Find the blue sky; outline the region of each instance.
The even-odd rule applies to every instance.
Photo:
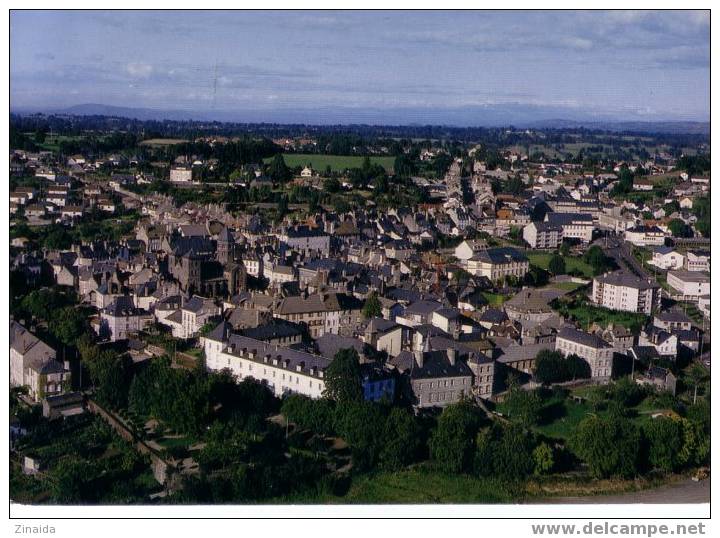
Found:
[[[175,110],[265,110],[340,107],[367,108],[443,108],[514,104],[564,107],[636,118],[709,120],[710,44],[709,12],[480,12],[204,12],[16,11],[11,14],[11,105],[15,108],[52,108],[88,103]]]

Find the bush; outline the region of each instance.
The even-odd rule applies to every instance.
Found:
[[[626,418],[590,416],[581,421],[570,441],[570,445],[577,456],[588,464],[590,471],[595,477],[602,478],[612,476],[631,477],[637,474],[641,439],[640,433],[635,425]]]

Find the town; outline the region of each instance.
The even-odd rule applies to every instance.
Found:
[[[10,116],[10,268],[11,496],[25,503],[78,503],[379,502],[508,502],[551,495],[552,488],[571,493],[606,477],[661,483],[681,475],[704,476],[709,466],[710,280],[710,155],[708,134],[571,129],[268,126],[34,114]],[[407,497],[395,498],[397,482],[408,488]]]

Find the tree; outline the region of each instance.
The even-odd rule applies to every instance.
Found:
[[[477,438],[477,451],[475,455],[475,472],[481,476],[500,477],[506,480],[516,480],[521,479],[531,473],[535,467],[533,452],[536,443],[534,435],[521,426],[514,424],[506,425],[496,422],[489,428],[480,433]]]
[[[58,340],[67,346],[73,345],[79,338],[83,334],[88,332],[89,328],[87,318],[79,309],[71,306],[67,306],[53,313],[49,323],[49,329]]]
[[[693,363],[693,364],[688,374],[688,378],[690,383],[693,387],[693,404],[697,403],[698,388],[706,382],[709,378],[708,372],[704,367],[697,363]]]
[[[330,178],[325,179],[323,183],[323,188],[326,192],[331,193],[336,193],[340,191],[341,185],[338,179],[333,177],[328,177]]]
[[[508,392],[504,402],[507,414],[511,421],[515,422],[525,427],[529,427],[535,424],[538,420],[542,401],[537,391],[533,390],[525,390],[517,385],[513,385]]]
[[[481,423],[482,417],[480,410],[467,400],[462,400],[446,407],[438,420],[437,427],[433,430],[429,444],[431,458],[436,462],[441,469],[447,472],[454,473],[465,471],[469,469],[472,463],[476,445],[476,436]]]
[[[284,183],[292,179],[292,171],[287,167],[282,154],[276,154],[269,165],[268,174],[274,182]]]
[[[393,407],[390,412],[385,422],[383,435],[384,441],[379,457],[381,466],[388,470],[397,470],[415,461],[418,457],[422,446],[421,429],[414,415],[404,409]]]
[[[644,432],[648,442],[649,455],[649,463],[654,467],[666,472],[671,472],[679,468],[680,464],[680,457],[684,442],[684,434],[682,422],[671,418],[663,417],[659,417],[650,421],[644,428]]]
[[[585,253],[583,257],[584,261],[593,268],[593,273],[596,275],[603,273],[610,267],[610,261],[601,248],[597,245],[592,245]]]
[[[549,473],[553,468],[555,464],[553,450],[549,445],[543,442],[536,446],[532,453],[534,465],[534,474],[541,475]]]
[[[346,348],[337,352],[333,360],[324,372],[325,386],[323,396],[339,403],[361,401],[363,397],[362,381],[358,354],[356,350],[352,348]]]
[[[637,427],[627,418],[614,416],[610,417],[603,417],[592,415],[581,421],[570,440],[570,446],[577,456],[588,464],[591,473],[598,478],[603,478],[612,476],[633,477],[637,472],[641,438]]]
[[[562,382],[567,380],[567,369],[565,363],[565,359],[562,354],[556,351],[546,350],[542,350],[536,355],[535,362],[534,375],[536,380],[543,385],[548,385],[554,383]]]
[[[116,409],[126,407],[128,400],[128,392],[130,388],[132,360],[125,354],[119,355],[109,350],[100,353],[95,360],[87,364],[91,379],[95,387],[97,398],[102,402]]]
[[[376,465],[381,450],[385,444],[383,435],[385,420],[385,411],[377,404],[371,402],[357,401],[347,401],[336,406],[335,413],[335,427],[337,432],[350,446],[353,458],[353,466],[360,470],[368,470]]]
[[[674,237],[682,238],[692,236],[692,232],[690,228],[680,219],[673,219],[668,223],[668,227]]]
[[[550,260],[548,266],[548,270],[555,276],[565,274],[566,270],[566,266],[565,261],[563,257],[557,254],[555,254]]]
[[[362,313],[365,318],[380,317],[382,314],[382,306],[379,300],[378,296],[376,292],[372,292],[368,297],[365,302],[362,311]]]

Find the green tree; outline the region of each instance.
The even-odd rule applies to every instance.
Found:
[[[97,399],[115,409],[126,407],[128,400],[128,391],[130,386],[132,361],[126,354],[119,355],[109,349],[99,353],[96,359],[87,364],[91,380],[95,386]]]
[[[680,219],[673,219],[668,223],[668,227],[674,237],[682,238],[691,236],[692,232],[690,228]]]
[[[87,318],[79,309],[71,306],[67,306],[53,313],[49,323],[49,329],[58,340],[67,346],[73,345],[81,336],[89,331],[89,326]]]
[[[640,433],[635,425],[627,418],[614,416],[610,417],[603,417],[592,415],[582,420],[570,440],[570,446],[577,456],[587,463],[592,474],[596,477],[601,478],[613,476],[632,477],[637,473],[641,439]]]
[[[521,426],[516,424],[506,425],[497,422],[477,435],[477,450],[475,456],[475,472],[481,476],[497,477],[507,480],[519,480],[533,472],[535,465],[533,454],[536,442],[533,434]]]
[[[644,428],[645,435],[648,441],[649,449],[649,462],[653,467],[670,473],[680,467],[681,452],[684,442],[684,433],[682,423],[675,419],[664,417],[659,417],[650,421]]]
[[[548,266],[548,270],[555,276],[565,274],[566,270],[566,266],[565,261],[563,257],[555,253],[550,260]]]
[[[292,171],[287,166],[282,154],[276,154],[273,158],[269,166],[268,173],[269,177],[275,182],[284,183],[292,179]]]
[[[555,464],[553,450],[548,444],[543,442],[536,446],[532,453],[534,465],[534,474],[541,475],[549,473],[553,468]]]
[[[529,427],[535,424],[538,420],[542,401],[539,394],[536,390],[523,390],[519,385],[515,385],[510,388],[504,401],[506,411],[509,419],[525,427]]]
[[[362,309],[362,314],[366,319],[374,317],[380,317],[382,314],[382,306],[376,292],[372,292],[368,297],[365,302]]]
[[[367,470],[372,468],[377,464],[380,453],[385,443],[384,431],[385,419],[385,410],[379,405],[371,402],[357,401],[346,401],[338,404],[335,410],[335,428],[337,432],[350,446],[353,459],[353,465],[359,470]]]
[[[346,348],[337,352],[333,360],[324,372],[325,386],[323,396],[339,403],[361,401],[363,397],[362,380],[358,352],[352,348]]]
[[[608,270],[610,266],[610,261],[601,248],[596,245],[592,245],[585,253],[583,257],[584,261],[593,268],[593,274],[598,275]]]
[[[535,361],[534,376],[537,381],[542,384],[547,385],[554,383],[562,382],[567,380],[567,369],[565,363],[565,359],[562,354],[556,351],[546,350],[541,350],[536,356]]]
[[[384,442],[379,457],[381,466],[388,470],[397,470],[415,461],[418,457],[422,446],[421,429],[415,417],[409,412],[404,409],[393,407],[390,411],[384,426]]]
[[[442,470],[453,473],[467,471],[472,464],[476,446],[476,436],[482,421],[481,411],[474,405],[467,400],[461,400],[460,402],[447,406],[443,411],[438,421],[437,427],[433,430],[429,443],[431,457]]]

